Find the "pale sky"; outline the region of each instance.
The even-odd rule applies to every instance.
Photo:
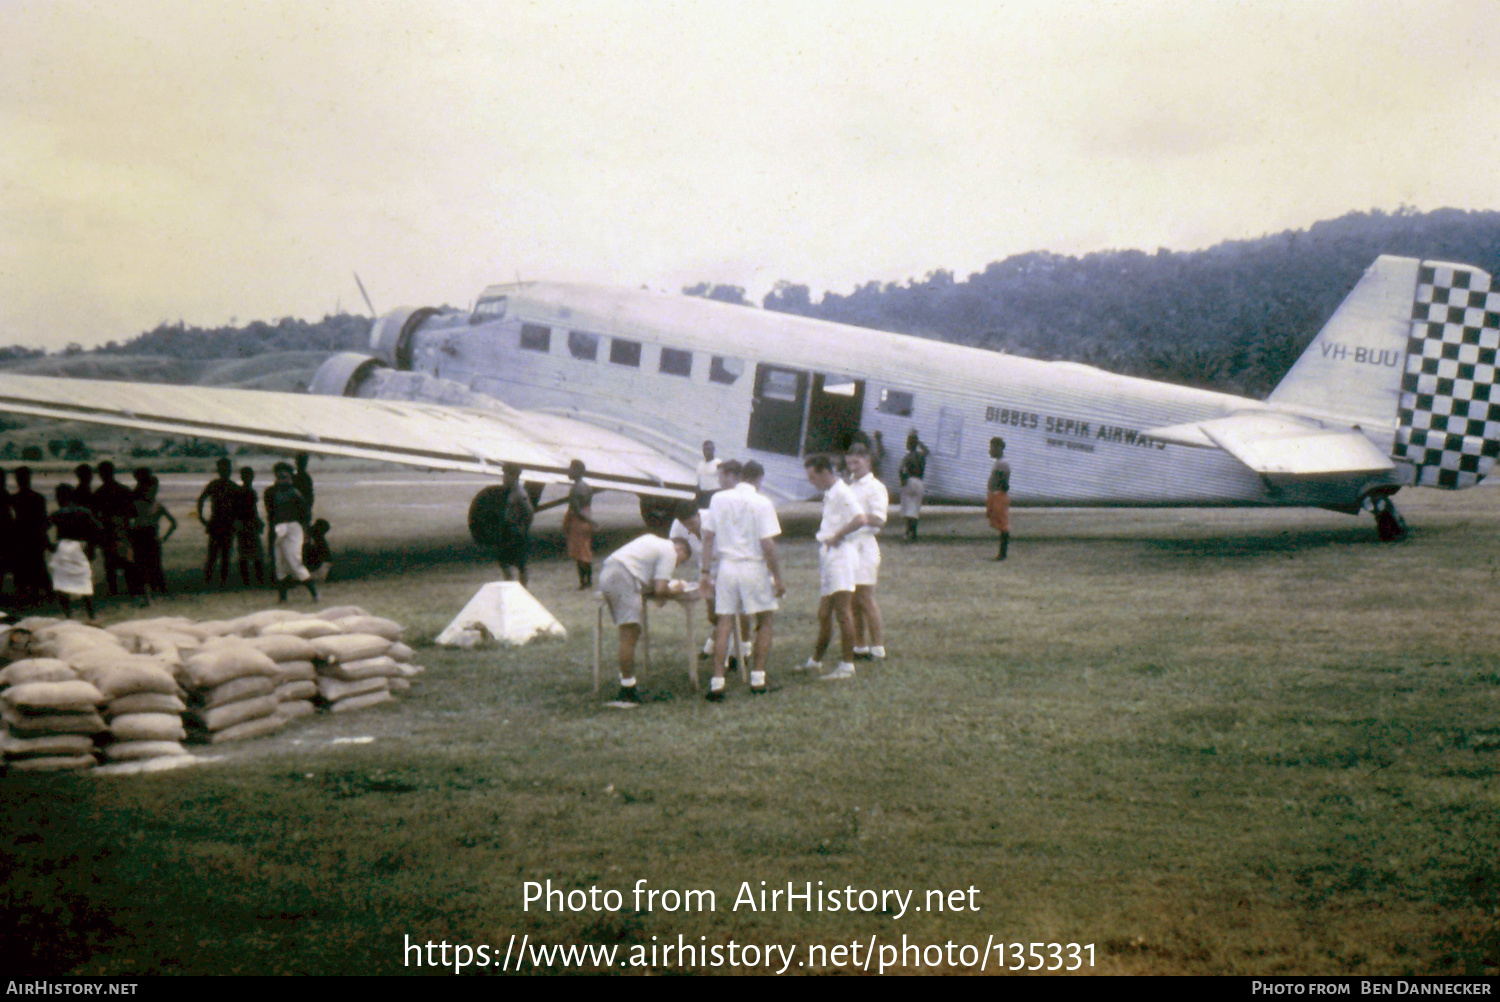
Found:
[[[1443,2],[808,2],[239,2],[0,0],[0,343],[48,347],[130,338],[166,319],[206,325],[364,309],[350,273],[358,271],[377,307],[470,302],[485,284],[524,278],[593,281],[674,291],[697,280],[746,286],[756,301],[780,278],[845,293],[863,280],[904,281],[943,267],[963,278],[992,261],[1032,249],[1071,254],[1118,248],[1190,250],[1312,224],[1357,209],[1500,209],[1500,5],[1490,0]]]

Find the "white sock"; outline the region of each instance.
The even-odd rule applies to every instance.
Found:
[[[811,669],[821,669],[823,665],[822,661],[809,657],[806,663],[805,667]]]
[[[628,677],[620,676],[620,684],[622,688],[634,688],[636,684],[636,680],[633,676],[626,678]]]
[[[851,662],[840,662],[837,666],[836,671],[843,672],[846,668],[850,672],[854,671],[856,666]]]
[[[871,648],[866,646],[866,647],[855,646],[852,651],[857,655],[860,654],[867,654],[871,652]]]
[[[872,657],[877,658],[884,658],[886,654],[884,646],[873,646],[868,650]]]
[[[750,685],[753,687],[763,687],[765,684],[765,672],[761,671],[752,671],[750,674]]]
[[[723,677],[716,676],[711,678],[710,685],[710,691],[715,691],[715,692],[723,690],[725,686],[725,681]]]

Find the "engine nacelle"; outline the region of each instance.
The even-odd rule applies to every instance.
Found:
[[[431,307],[401,307],[378,318],[372,326],[370,338],[370,348],[374,355],[390,367],[400,370],[409,370],[412,366],[412,340],[416,332],[427,320],[444,311]]]
[[[320,365],[308,387],[308,392],[312,394],[353,397],[360,396],[359,389],[377,369],[384,369],[387,364],[369,355],[355,352],[342,352],[332,356]]]

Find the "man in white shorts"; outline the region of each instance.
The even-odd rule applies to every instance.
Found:
[[[703,572],[700,591],[713,590],[718,621],[715,630],[713,679],[706,699],[716,702],[724,698],[728,640],[733,615],[748,614],[754,618],[753,665],[749,681],[752,694],[768,692],[765,670],[772,644],[772,615],[785,591],[774,539],[781,531],[773,504],[757,491],[765,470],[754,460],[743,465],[741,481],[735,488],[714,494],[704,529]]]
[[[646,533],[618,549],[603,562],[599,578],[599,589],[609,607],[612,619],[619,628],[619,661],[620,691],[617,701],[640,703],[633,670],[634,651],[640,636],[644,598],[651,597],[661,603],[672,594],[671,580],[674,568],[687,561],[690,553],[687,543],[681,540],[670,540]]]
[[[671,526],[667,537],[674,539],[681,538],[688,542],[692,553],[690,560],[697,565],[694,569],[693,580],[699,580],[703,568],[702,555],[703,530],[710,524],[707,506],[700,510],[684,504]],[[700,658],[712,657],[717,615],[712,591],[700,592],[705,602],[705,610],[709,626]],[[736,460],[730,459],[718,462],[717,473],[718,490],[730,490],[740,482],[741,464]],[[750,623],[748,616],[740,616],[740,658],[748,660],[751,656]]]
[[[853,612],[855,635],[854,657],[861,660],[884,660],[882,614],[874,597],[881,557],[876,535],[887,520],[889,497],[887,486],[873,475],[871,452],[863,443],[855,442],[845,457],[851,477],[850,485],[865,517],[864,525],[851,537],[856,549],[855,589],[853,599]]]
[[[855,589],[857,554],[855,534],[867,523],[858,500],[849,485],[839,478],[826,455],[813,455],[804,460],[807,480],[823,494],[822,520],[816,537],[819,543],[820,602],[818,609],[819,628],[814,653],[801,669],[822,669],[822,660],[831,640],[831,622],[834,615],[838,617],[842,656],[837,668],[821,677],[824,681],[854,678],[852,601]]]

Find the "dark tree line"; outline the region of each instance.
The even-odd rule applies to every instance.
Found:
[[[256,321],[242,327],[226,326],[211,328],[164,323],[126,342],[110,342],[96,350],[103,355],[160,355],[188,359],[250,358],[265,353],[283,351],[329,351],[363,350],[367,345],[372,321],[358,314],[326,315],[322,320],[314,322],[287,317],[273,323]]]

